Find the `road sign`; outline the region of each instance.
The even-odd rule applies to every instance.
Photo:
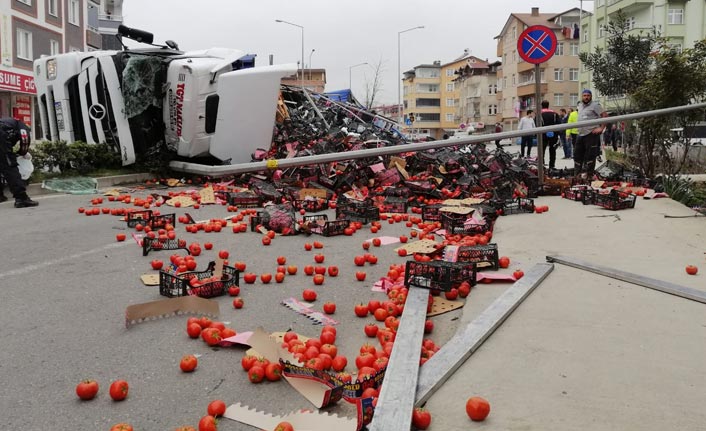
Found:
[[[554,31],[545,26],[536,25],[529,27],[522,32],[517,42],[517,50],[521,58],[527,62],[534,64],[539,64],[544,62],[551,58],[554,54],[557,46],[557,40]]]
[[[412,124],[412,120],[411,122],[410,118],[406,118],[405,120],[405,124],[407,125],[411,125]]]

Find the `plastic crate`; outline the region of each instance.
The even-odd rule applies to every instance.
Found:
[[[359,202],[346,199],[339,199],[336,208],[336,219],[346,219],[366,224],[379,219],[379,209],[368,202]]]
[[[160,271],[160,295],[168,297],[193,296],[198,296],[204,298],[210,298],[224,295],[230,286],[239,286],[239,272],[236,268],[225,265],[223,267],[221,280],[205,282],[198,286],[191,286],[190,279],[196,277],[199,281],[213,276],[215,265],[212,263],[206,271],[193,271],[176,274],[171,273],[164,270]]]
[[[545,177],[541,191],[543,195],[550,195],[557,196],[561,195],[562,191],[567,188],[572,186],[572,181],[567,179],[560,179]]]
[[[259,196],[252,193],[246,192],[229,192],[228,195],[228,204],[234,206],[241,208],[249,208],[258,207],[262,206],[262,200]]]
[[[170,213],[172,214],[156,215],[153,214],[149,222],[150,227],[153,229],[159,229],[164,228],[168,225],[175,226],[176,218],[175,213]]]
[[[593,203],[598,206],[611,210],[617,210],[633,208],[635,207],[636,199],[636,195],[615,190],[611,190],[609,194],[594,193]]]
[[[468,235],[483,234],[488,231],[492,230],[492,226],[484,219],[480,221],[472,218],[470,215],[463,215],[446,212],[441,212],[441,220],[442,228],[445,229],[448,234],[464,234]]]
[[[522,198],[517,198],[515,199],[510,199],[502,201],[500,208],[501,210],[501,215],[506,215],[526,213],[533,213],[535,209],[534,203],[534,199]]]
[[[440,204],[432,204],[428,205],[422,205],[422,219],[424,222],[433,221],[441,221],[441,213],[440,209],[444,206]]]
[[[499,256],[497,244],[493,243],[489,243],[491,244],[472,246],[459,246],[457,252],[457,262],[467,262],[474,263],[477,269],[487,269],[498,270],[499,266]]]
[[[317,234],[328,237],[344,234],[345,229],[349,226],[350,222],[348,219],[341,219],[329,221],[327,215],[321,214],[322,215],[304,216],[303,223],[304,229],[308,232]]]
[[[427,262],[407,261],[405,271],[405,286],[408,287],[412,286],[441,291],[448,291],[456,285],[464,281],[468,281],[473,287],[476,283],[476,275],[475,264],[467,262],[458,263],[442,261],[433,261]]]
[[[144,237],[142,240],[143,256],[147,256],[149,252],[153,250],[157,251],[168,250],[174,250],[183,249],[190,253],[187,247],[186,241],[182,239],[166,239]]]
[[[585,203],[590,200],[591,202],[593,198],[593,190],[590,186],[586,185],[578,185],[563,189],[562,196],[566,199],[575,201],[579,201]]]
[[[127,213],[127,217],[126,219],[128,227],[133,228],[139,224],[146,225],[148,224],[152,217],[153,212],[150,210],[141,210],[139,211],[132,211]]]
[[[407,199],[403,198],[395,197],[386,197],[383,201],[378,204],[379,211],[382,213],[407,213]]]
[[[317,212],[325,210],[328,208],[329,201],[327,199],[319,198],[312,199],[294,199],[291,204],[298,210],[304,209],[307,212]]]

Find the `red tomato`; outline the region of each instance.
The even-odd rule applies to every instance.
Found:
[[[518,269],[513,272],[513,276],[514,276],[516,280],[518,280],[524,276],[524,272],[523,271]]]
[[[116,234],[116,240],[119,242],[125,241],[126,237],[126,234],[122,233],[118,233],[120,234]]]
[[[488,415],[490,411],[490,406],[487,400],[481,397],[472,397],[467,400],[466,407],[466,412],[470,419],[474,421],[483,421]]]
[[[275,431],[294,431],[294,429],[291,423],[285,421],[283,422],[278,423],[274,430]]]
[[[110,431],[133,431],[133,429],[132,425],[125,423],[120,423],[113,425],[110,429]]]
[[[198,425],[198,431],[217,431],[217,426],[215,417],[210,415],[206,415],[201,418]]]
[[[347,365],[347,359],[346,357],[341,355],[336,355],[338,356],[333,357],[331,366],[333,370],[339,372],[343,370]]]
[[[282,373],[282,367],[278,362],[273,362],[268,364],[265,368],[265,376],[268,381],[277,381],[281,379]]]
[[[215,400],[208,404],[207,411],[208,415],[212,416],[217,417],[223,416],[226,410],[226,404],[221,400]]]
[[[155,270],[160,270],[163,266],[163,261],[158,259],[155,259],[151,261],[151,267]]]
[[[183,372],[191,372],[195,370],[198,364],[198,362],[197,358],[193,355],[186,355],[184,356],[183,356],[180,362],[180,367]]]
[[[326,314],[334,314],[336,310],[336,304],[332,302],[327,302],[323,305],[323,309]]]
[[[355,275],[357,280],[360,281],[364,281],[366,277],[366,272],[360,271],[356,271]]]
[[[498,261],[500,269],[501,268],[508,268],[510,264],[510,260],[509,257],[505,256],[501,256]]]
[[[128,393],[129,387],[128,383],[124,380],[116,380],[110,385],[109,392],[111,398],[115,401],[122,401],[127,397]]]
[[[257,360],[257,357],[252,355],[245,355],[241,360],[241,365],[243,369],[243,370],[248,371],[254,365]]]
[[[289,265],[287,268],[287,273],[290,275],[294,275],[296,274],[298,269],[296,265]]]
[[[220,250],[218,254],[219,258],[223,259],[227,259],[229,256],[229,252],[226,250]]]
[[[431,420],[431,414],[427,410],[418,407],[414,409],[412,416],[412,423],[415,428],[422,430],[426,430],[430,426]]]
[[[367,324],[364,328],[364,330],[365,334],[369,337],[374,337],[377,335],[379,328],[377,325],[370,323],[372,324]]]
[[[328,267],[328,275],[332,277],[336,277],[338,275],[339,271],[338,267],[333,265]]]
[[[258,383],[262,382],[265,377],[265,370],[262,366],[258,365],[253,365],[248,371],[248,377],[251,383]]]
[[[320,274],[316,274],[313,278],[313,283],[316,285],[321,285],[324,283],[325,279],[325,277],[324,276]],[[315,299],[316,298],[312,299],[315,300]]]
[[[687,265],[685,269],[688,275],[696,275],[698,271],[698,267],[697,267],[694,265]]]
[[[315,262],[321,264],[319,263],[323,263],[325,259],[325,256],[322,254],[316,254],[314,257]]]
[[[260,278],[263,284],[268,284],[271,282],[272,278],[272,274],[268,273],[265,273],[260,275]]]
[[[235,309],[240,309],[244,306],[244,302],[242,298],[237,298],[233,300],[233,305]]]
[[[99,389],[99,385],[96,381],[91,379],[81,381],[76,388],[76,393],[81,400],[89,400],[93,399],[96,395]]]
[[[360,303],[362,304],[356,304],[354,308],[354,312],[357,317],[366,317],[368,314],[368,306],[364,304]]]

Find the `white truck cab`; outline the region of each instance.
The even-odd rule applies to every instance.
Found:
[[[120,153],[123,165],[133,164],[139,157],[148,157],[164,145],[181,157],[187,159],[210,157],[224,163],[247,163],[254,149],[270,147],[281,78],[296,73],[297,64],[254,67],[254,56],[236,49],[216,48],[182,53],[173,45],[144,49],[112,51],[75,52],[42,57],[33,62],[42,126],[47,140],[82,141],[94,144],[106,142]]]

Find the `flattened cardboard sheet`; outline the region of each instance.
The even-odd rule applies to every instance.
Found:
[[[305,199],[306,197],[310,197],[326,199],[327,197],[327,191],[323,189],[315,188],[302,188],[299,192],[300,199]]]
[[[430,317],[438,315],[461,308],[465,305],[465,300],[459,297],[458,299],[451,301],[442,296],[436,296],[433,301],[431,311],[426,314]]]
[[[467,215],[473,213],[475,209],[465,206],[444,206],[439,209],[440,212],[446,212],[463,215]]]
[[[126,327],[149,320],[154,320],[184,314],[198,314],[216,317],[219,315],[219,303],[215,301],[194,296],[183,296],[185,297],[172,298],[154,301],[146,303],[131,305],[126,308],[125,315],[125,321]]]
[[[159,279],[159,274],[144,274],[139,277],[145,286],[158,286],[160,282]]]
[[[428,239],[425,239],[407,243],[393,250],[396,252],[400,249],[405,249],[408,254],[418,253],[423,254],[428,254],[436,252],[438,248],[434,247],[438,244],[436,241]]]
[[[176,206],[176,203],[179,202],[181,207],[188,207],[192,206],[197,202],[190,197],[186,196],[175,196],[165,202],[165,204],[172,206]]]
[[[200,199],[200,203],[203,204],[214,204],[216,203],[216,199],[212,185],[199,190]]]
[[[357,425],[355,420],[326,413],[307,411],[297,411],[282,415],[274,415],[253,409],[239,403],[231,405],[227,408],[224,417],[233,420],[264,430],[274,430],[277,425],[283,421],[289,422],[296,431],[327,431],[331,430],[342,431],[356,431]]]

